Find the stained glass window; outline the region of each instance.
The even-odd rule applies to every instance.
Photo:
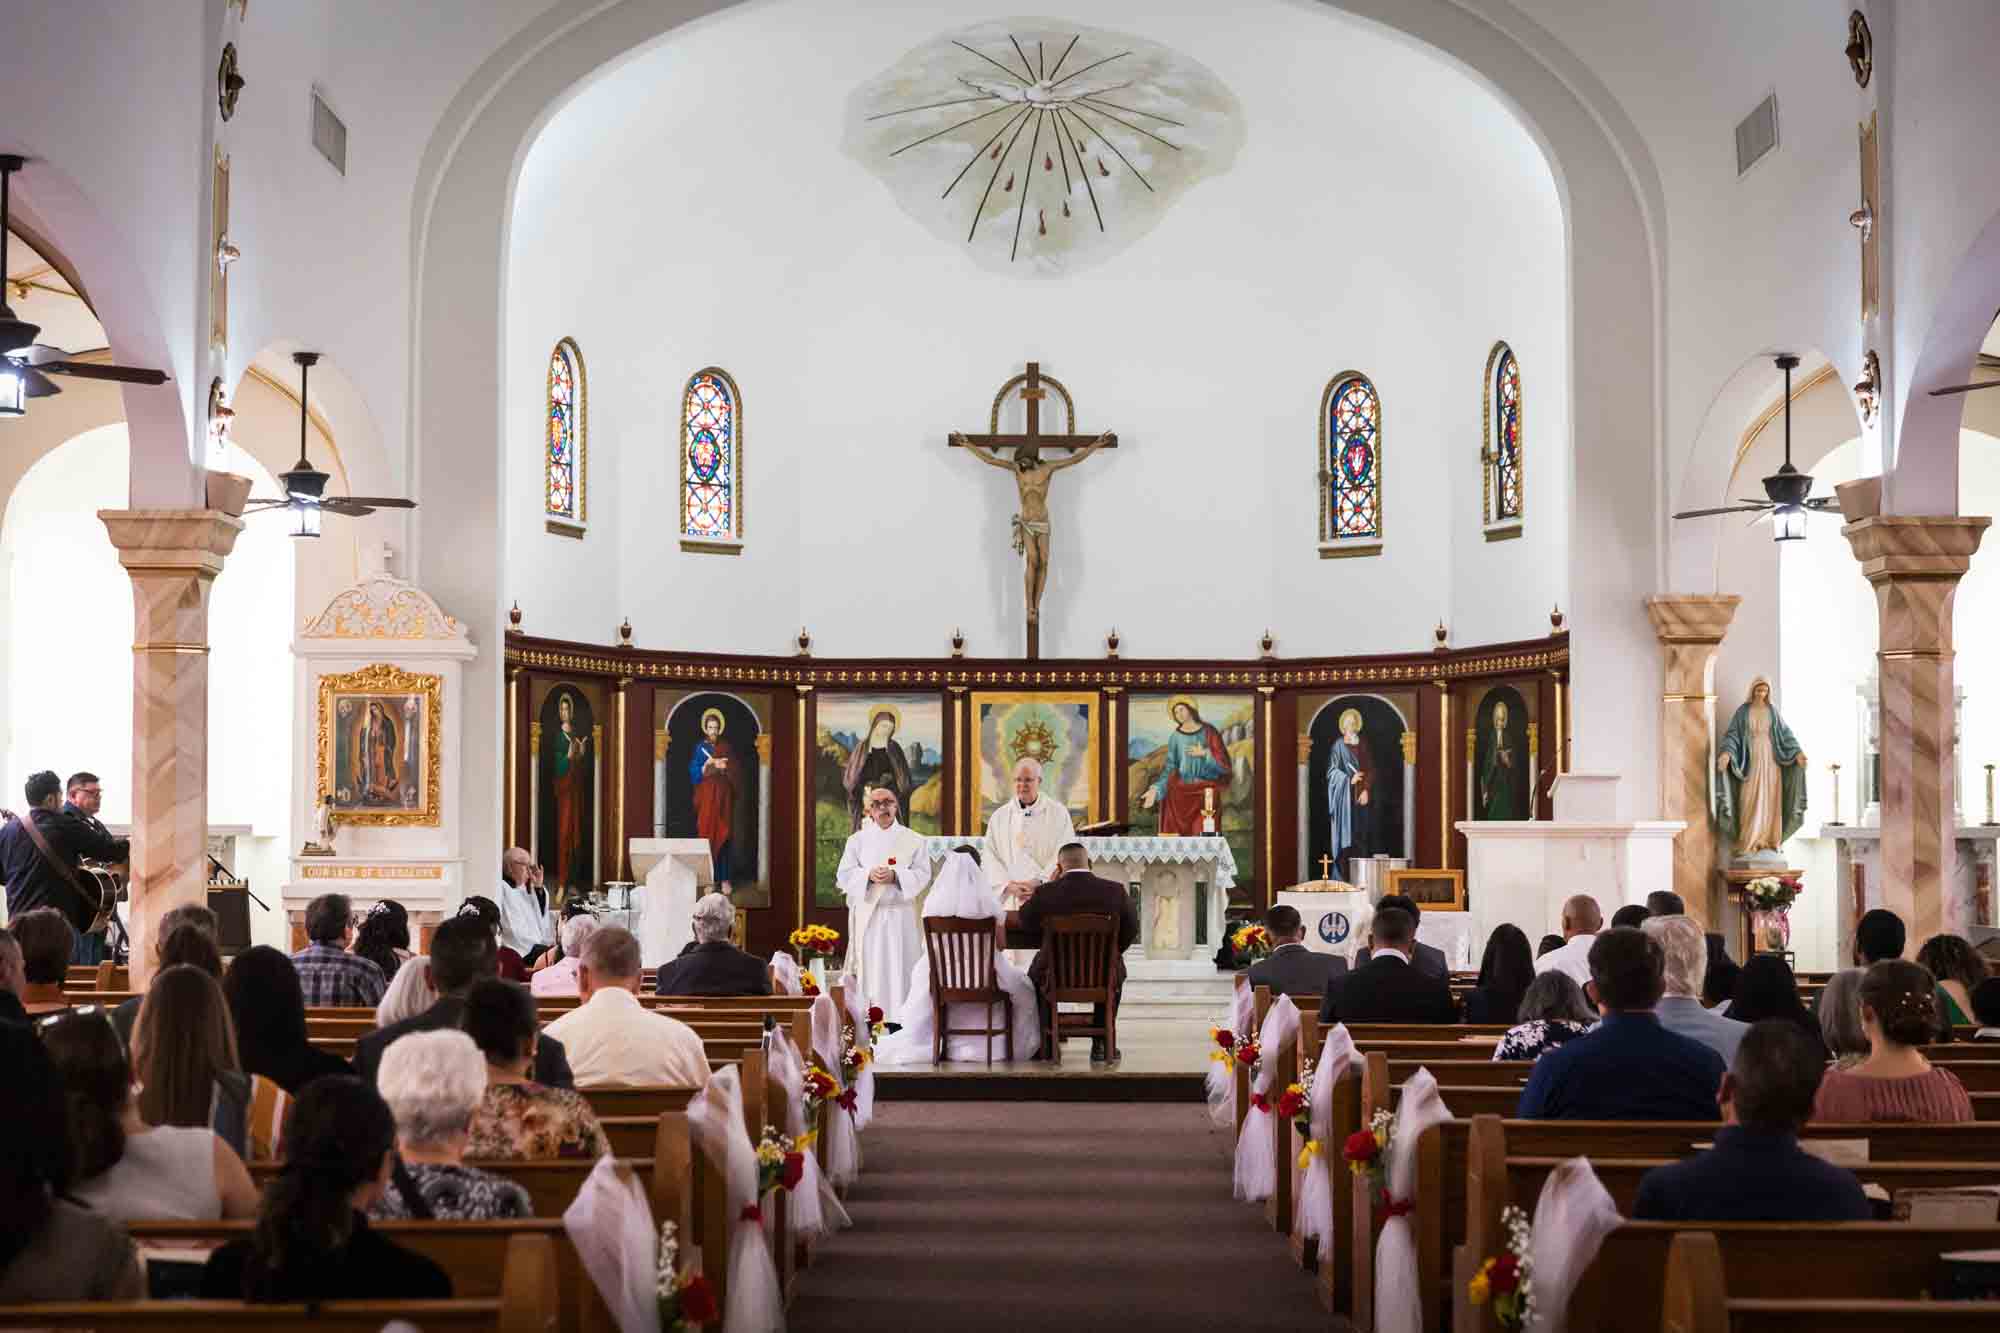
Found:
[[[1323,542],[1376,541],[1381,537],[1381,408],[1375,388],[1364,375],[1350,373],[1335,377],[1329,385],[1323,401],[1322,512],[1322,538]]]
[[[1516,523],[1523,517],[1523,486],[1522,405],[1519,366],[1514,354],[1504,342],[1496,345],[1489,359],[1487,391],[1486,505],[1488,523]]]
[[[712,367],[696,373],[687,383],[683,407],[682,480],[683,484],[682,537],[686,541],[736,543],[742,539],[741,448],[741,397],[732,379],[724,371]]]
[[[581,353],[574,341],[566,337],[557,343],[551,354],[547,374],[547,410],[545,452],[545,513],[549,519],[580,527],[585,519],[585,487],[586,475],[584,432],[585,388]]]

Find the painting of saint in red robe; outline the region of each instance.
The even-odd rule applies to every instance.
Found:
[[[656,740],[655,781],[659,784],[655,818],[660,837],[702,839],[709,847],[714,883],[743,908],[768,907],[771,889],[764,869],[769,859],[769,743],[765,726],[772,709],[768,693],[700,690],[683,693],[662,690],[655,695]]]
[[[1203,720],[1193,699],[1186,695],[1173,697],[1168,708],[1174,725],[1167,738],[1165,762],[1158,778],[1140,795],[1139,804],[1143,810],[1158,810],[1158,831],[1161,835],[1198,836],[1219,828],[1225,798],[1234,776],[1230,754],[1220,729]],[[1205,816],[1216,821],[1205,830]]]
[[[564,684],[551,691],[540,709],[541,732],[537,763],[538,789],[537,802],[538,861],[544,868],[549,887],[589,890],[595,886],[596,761],[593,711],[587,698],[575,688]]]
[[[726,721],[720,709],[711,707],[701,714],[702,738],[696,745],[688,763],[697,836],[708,841],[716,884],[725,892],[733,891],[733,837],[736,801],[738,756],[732,742],[725,737]]]

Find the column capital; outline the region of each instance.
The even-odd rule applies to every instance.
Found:
[[[1991,520],[1981,516],[1940,516],[1880,515],[1863,518],[1842,527],[1842,534],[1848,539],[1866,577],[1873,583],[1902,578],[1960,578],[1968,569],[1972,555],[1976,551]]]
[[[98,511],[124,568],[135,573],[152,571],[214,577],[220,570],[245,525],[245,519],[220,510],[107,510]]]
[[[1741,600],[1738,595],[1656,595],[1645,598],[1645,606],[1659,640],[1664,644],[1719,644],[1726,634]]]

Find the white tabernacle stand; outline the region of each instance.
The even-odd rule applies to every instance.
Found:
[[[1686,827],[1682,821],[1625,821],[1617,818],[1617,775],[1570,773],[1554,779],[1555,819],[1534,821],[1462,821],[1454,826],[1468,839],[1467,896],[1475,961],[1481,955],[1487,935],[1500,923],[1512,923],[1525,932],[1531,942],[1560,929],[1562,902],[1577,893],[1594,896],[1607,920],[1620,905],[1643,904],[1649,891],[1672,889],[1675,836]]]
[[[642,881],[634,911],[633,928],[641,946],[642,966],[652,968],[673,960],[692,938],[691,913],[700,890],[714,885],[711,853],[706,838],[656,839],[630,839],[629,850],[633,869]]]

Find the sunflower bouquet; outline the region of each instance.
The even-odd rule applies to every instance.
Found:
[[[1272,942],[1267,928],[1260,924],[1251,924],[1239,928],[1230,939],[1237,959],[1253,963],[1267,957],[1272,951]]]
[[[809,924],[792,931],[789,937],[789,943],[801,956],[804,961],[810,962],[816,959],[831,958],[841,939],[839,932],[823,925]]]

